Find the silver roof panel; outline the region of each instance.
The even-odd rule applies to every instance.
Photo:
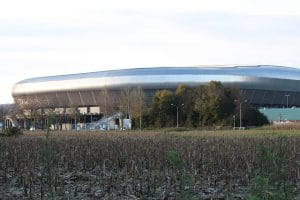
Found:
[[[261,89],[268,90],[291,91],[300,92],[300,88],[298,85],[300,82],[300,69],[287,67],[264,65],[256,66],[242,66],[220,67],[168,67],[146,68],[142,68],[115,70],[76,74],[54,76],[26,79],[15,84],[12,91],[13,96],[25,95],[43,93],[67,91],[74,91],[107,88],[119,88],[125,86],[135,86],[139,85],[145,88],[153,89],[163,87],[175,87],[180,83],[186,83],[194,86],[214,80],[223,82],[225,84],[246,89]]]

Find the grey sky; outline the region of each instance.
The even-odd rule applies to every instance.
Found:
[[[0,103],[12,102],[10,95],[11,88],[15,82],[31,77],[70,73],[84,72],[135,67],[162,66],[177,66],[225,64],[268,64],[300,67],[300,4],[295,0],[278,1],[274,0],[211,0],[207,1],[195,0],[178,1],[174,0],[154,0],[150,1],[136,0],[123,1],[119,0],[102,1],[94,0],[78,1],[58,0],[44,1],[32,0],[22,1],[11,0],[0,3],[0,87],[1,91]]]

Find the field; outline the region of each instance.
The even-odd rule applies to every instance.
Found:
[[[27,132],[18,137],[0,137],[0,199],[264,199],[300,199],[300,130],[274,130],[220,131],[177,131],[169,129],[155,131],[89,132],[51,132],[47,138],[45,132]]]

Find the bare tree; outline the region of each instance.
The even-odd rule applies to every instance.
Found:
[[[145,101],[145,95],[142,88],[140,86],[138,87],[132,91],[133,100],[134,104],[132,106],[132,114],[134,118],[139,118],[139,127],[141,131],[142,129],[142,121],[143,111],[144,111],[146,106]]]
[[[40,121],[42,115],[42,111],[41,106],[42,108],[42,102],[37,97],[33,96],[27,96],[21,100],[17,101],[18,108],[16,108],[15,113],[15,117],[16,117],[20,116],[24,120],[29,119],[32,126],[33,125],[35,127],[37,126],[39,121]]]
[[[104,98],[100,99],[102,100],[100,104],[102,104],[99,106],[104,108],[104,115],[107,119],[107,117],[111,112],[110,100],[111,100],[109,92],[107,88],[102,88],[104,89],[100,91],[100,96]]]
[[[3,104],[1,105],[0,106],[0,121],[4,121],[5,116],[8,115],[11,109],[11,108],[14,104],[13,105],[7,104]]]
[[[140,130],[142,127],[142,114],[145,107],[145,102],[144,100],[145,96],[141,87],[138,87],[134,89],[132,89],[128,87],[124,88],[123,88],[120,94],[119,101],[119,109],[126,115],[136,119],[139,118],[139,124]]]
[[[119,110],[121,110],[121,111],[124,115],[129,117],[131,115],[131,111],[133,95],[132,90],[128,87],[126,87],[122,89],[120,94],[119,97]]]
[[[80,113],[78,106],[71,106],[71,109],[70,107],[67,114],[71,117],[69,118],[74,119],[75,129],[76,130],[77,130],[77,126],[78,120],[79,119],[81,114]]]
[[[105,109],[102,109],[104,114],[104,117],[108,120],[109,115],[110,116],[116,113],[118,109],[117,106],[117,98],[116,93],[113,93],[115,92],[104,87],[100,92],[101,101],[99,106]],[[107,122],[106,122],[108,126],[108,121]]]

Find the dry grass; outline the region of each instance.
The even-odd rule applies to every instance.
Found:
[[[23,136],[16,138],[0,138],[0,199],[22,198],[27,199],[51,198],[51,194],[56,199],[157,199],[180,199],[184,197],[190,199],[224,198],[227,194],[234,198],[244,198],[249,189],[251,180],[260,166],[259,160],[261,147],[276,147],[276,153],[283,153],[286,161],[285,165],[289,180],[294,184],[296,191],[300,181],[300,168],[299,164],[300,158],[300,130],[258,130],[236,131],[184,131],[164,130],[159,131],[99,132],[52,132],[50,138],[46,140],[44,132],[26,132]],[[170,152],[174,153],[175,157],[170,157]]]
[[[251,138],[256,137],[272,137],[285,136],[300,137],[300,126],[282,126],[268,126],[260,129],[251,129],[242,131],[234,130],[226,130],[212,131],[207,130],[202,131],[194,130],[186,130],[166,129],[158,130],[140,131],[136,130],[128,131],[55,131],[51,132],[51,137],[54,138],[58,137],[67,138],[75,137],[76,138],[90,139],[90,137],[95,138],[147,138],[169,136],[190,137],[224,137],[228,138],[235,137],[233,138],[247,137]],[[45,137],[45,131],[37,131],[33,132],[25,131],[23,137],[35,137],[33,138],[41,137]]]

